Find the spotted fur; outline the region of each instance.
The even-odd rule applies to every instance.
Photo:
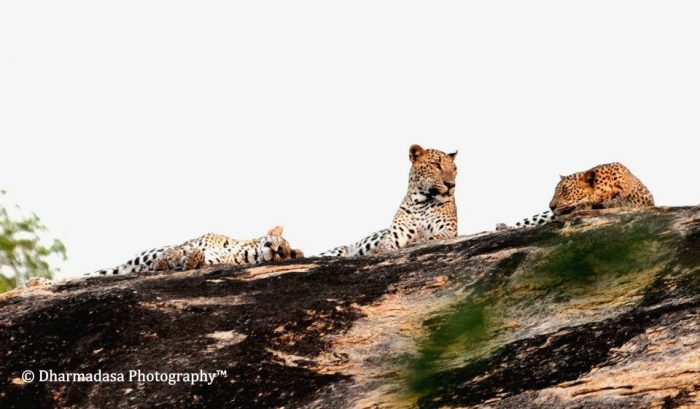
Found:
[[[412,164],[409,176],[409,184],[407,192],[389,228],[378,231],[355,243],[338,247],[320,254],[321,257],[346,257],[384,254],[407,246],[426,241],[452,238],[457,236],[457,217],[454,193],[457,170],[454,160],[458,152],[447,154],[437,150],[424,149],[416,144],[409,148],[409,158]]]
[[[551,210],[522,221],[511,227],[501,224],[497,225],[497,230],[521,227],[532,227],[546,223],[568,213],[581,210],[615,208],[630,208],[654,206],[654,199],[648,188],[621,163],[616,162],[600,165],[588,170],[561,177],[549,206]]]
[[[245,240],[238,240],[222,235],[210,233],[178,245],[161,247],[143,252],[127,262],[117,267],[98,271],[94,273],[103,275],[178,269],[187,270],[218,264],[233,264],[238,265],[263,263],[303,257],[303,251],[296,249],[291,249],[288,242],[282,237],[283,229],[280,225],[268,231],[267,235],[255,239]]]
[[[504,223],[500,223],[496,226],[496,230],[498,231],[511,229],[536,227],[550,222],[554,219],[554,215],[550,210],[540,213],[536,214],[531,217],[523,219],[510,226]]]

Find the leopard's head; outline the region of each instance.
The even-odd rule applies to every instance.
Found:
[[[414,200],[418,201],[435,200],[439,202],[446,202],[453,196],[456,182],[457,170],[454,160],[456,158],[457,152],[447,154],[438,150],[430,149],[425,149],[418,145],[412,145],[409,150],[409,158],[412,163],[409,178],[409,188],[412,192]]]
[[[258,241],[257,248],[265,261],[279,261],[304,257],[303,252],[298,249],[292,249],[286,239],[282,237],[283,231],[283,226],[276,226],[268,231],[266,235],[261,237]]]
[[[567,176],[562,176],[556,187],[554,195],[549,206],[555,215],[562,215],[570,213],[574,211],[590,209],[594,207],[598,201],[596,189],[596,173],[594,169],[589,171],[577,173]]]

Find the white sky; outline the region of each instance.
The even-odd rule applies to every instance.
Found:
[[[700,2],[654,2],[643,1],[531,2],[294,1],[215,2],[141,1],[1,2],[0,12],[0,184],[18,204],[37,213],[70,250],[63,275],[80,274],[121,263],[139,251],[192,238],[210,231],[242,238],[257,237],[276,224],[282,224],[291,243],[311,254],[352,241],[388,225],[406,189],[410,143],[451,151],[459,148],[457,198],[461,235],[492,229],[497,222],[510,222],[546,209],[559,176],[615,160],[625,163],[650,187],[660,205],[687,205],[700,203],[698,148],[700,128]]]

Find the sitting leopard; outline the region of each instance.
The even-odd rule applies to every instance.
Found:
[[[510,227],[500,223],[496,229],[501,230],[522,227],[534,227],[548,222],[558,217],[578,210],[616,208],[625,207],[629,208],[654,206],[654,199],[647,187],[622,164],[617,162],[597,166],[589,170],[561,177],[549,206],[551,210],[516,223],[515,227]]]
[[[412,164],[409,176],[408,190],[389,228],[378,231],[355,243],[338,247],[320,254],[321,258],[338,256],[345,257],[385,254],[403,247],[425,241],[447,239],[457,237],[457,219],[454,193],[457,170],[454,160],[458,152],[447,154],[437,150],[424,149],[418,145],[412,145],[409,150],[409,158]]]
[[[115,274],[178,269],[183,270],[189,270],[217,264],[258,264],[270,261],[278,261],[303,257],[303,251],[296,249],[291,249],[288,242],[282,237],[283,229],[280,225],[269,230],[266,235],[255,239],[245,240],[238,240],[222,235],[210,233],[175,246],[166,246],[142,252],[134,258],[123,264],[114,268],[101,270],[91,274]]]

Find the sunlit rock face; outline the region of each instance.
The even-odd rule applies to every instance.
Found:
[[[580,213],[539,228],[479,234],[432,245],[409,248],[387,257],[343,259],[306,259],[251,268],[219,267],[187,272],[167,272],[81,280],[58,285],[34,287],[4,295],[0,301],[0,407],[274,407],[384,407],[575,408],[695,407],[700,400],[700,207],[594,212]],[[50,369],[55,372],[126,373],[130,370],[169,373],[224,370],[226,374],[208,383],[116,382],[58,383],[24,382],[20,375],[25,370]]]

